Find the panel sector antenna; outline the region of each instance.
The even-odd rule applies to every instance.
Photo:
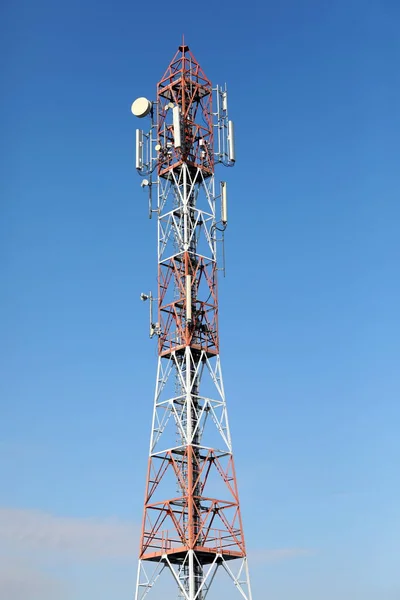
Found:
[[[132,103],[131,112],[139,118],[149,117],[149,128],[136,130],[136,167],[149,198],[149,218],[155,213],[157,220],[158,289],[155,297],[151,292],[141,294],[141,300],[149,302],[150,336],[158,341],[158,359],[135,600],[152,599],[221,600],[221,581],[224,587],[223,598],[252,600],[246,551],[219,351],[217,273],[224,268],[217,263],[217,248],[222,242],[228,219],[226,182],[221,182],[216,191],[214,174],[215,164],[233,166],[235,162],[234,127],[228,116],[227,90],[218,86],[214,88],[187,45],[181,44],[158,85],[154,103],[143,96]]]

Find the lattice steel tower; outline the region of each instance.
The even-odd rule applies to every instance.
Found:
[[[226,88],[213,87],[184,41],[158,84],[156,102],[139,97],[132,105],[132,113],[139,118],[150,117],[150,128],[136,131],[136,167],[149,194],[149,217],[156,213],[158,225],[158,293],[140,295],[150,303],[150,336],[158,339],[158,362],[136,593],[135,599],[168,600],[162,581],[168,571],[179,597],[188,600],[213,600],[218,584],[218,572],[225,570],[233,587],[223,597],[252,599],[219,352],[217,278],[217,248],[222,241],[227,222],[227,190],[225,181],[215,188],[214,167],[217,162],[232,167],[235,162],[233,123],[228,119]],[[157,321],[153,319],[153,302],[157,304]]]

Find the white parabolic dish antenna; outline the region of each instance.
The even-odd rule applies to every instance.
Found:
[[[135,100],[132,104],[131,109],[132,114],[137,117],[142,118],[148,115],[152,108],[152,104],[149,100],[144,97],[140,97]]]

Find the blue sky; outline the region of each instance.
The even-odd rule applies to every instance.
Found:
[[[147,310],[138,297],[156,284],[156,235],[134,167],[134,121],[129,106],[138,95],[151,96],[183,35],[213,83],[228,83],[230,114],[236,125],[237,166],[216,175],[229,181],[230,222],[227,234],[227,278],[220,283],[222,359],[255,599],[292,600],[394,600],[400,598],[399,365],[400,248],[399,235],[400,44],[398,33],[400,6],[395,0],[288,0],[230,5],[175,5],[157,1],[140,7],[133,2],[81,0],[67,3],[4,1],[1,10],[1,207],[0,252],[1,259],[0,518],[0,595],[8,600],[68,600],[128,598],[133,595],[156,362],[156,345],[147,339]]]

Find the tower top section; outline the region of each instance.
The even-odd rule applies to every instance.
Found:
[[[198,83],[208,84],[211,88],[211,83],[193,54],[190,50],[189,45],[183,44],[179,46],[177,51],[170,63],[164,75],[158,85],[159,86],[165,85],[172,82],[178,75],[184,75],[187,80],[192,79]]]
[[[134,116],[145,122],[144,117],[149,117],[150,127],[148,133],[143,129],[136,129],[136,167],[139,174],[150,178],[143,181],[142,185],[149,188],[149,216],[153,213],[151,193],[152,179],[154,173],[163,180],[170,180],[175,176],[179,182],[185,164],[185,171],[192,185],[212,179],[217,162],[229,167],[236,163],[233,122],[228,119],[228,95],[226,85],[214,87],[188,46],[183,39],[162,77],[157,84],[156,97],[152,101],[143,96],[133,102],[131,109]]]
[[[159,163],[159,175],[168,178],[170,170],[179,168],[185,162],[190,171],[194,173],[200,169],[202,176],[206,178],[212,175],[214,170],[212,95],[212,85],[200,65],[187,45],[181,44],[157,86],[157,127],[158,143],[160,148]]]

